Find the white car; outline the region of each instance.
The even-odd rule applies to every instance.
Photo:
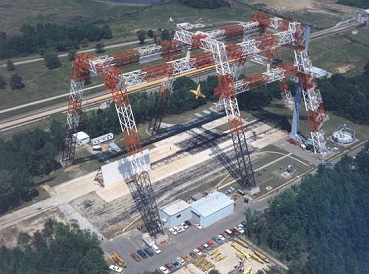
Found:
[[[195,225],[200,231],[202,228],[203,227],[199,224],[195,224]]]
[[[173,228],[177,233],[181,233],[182,231],[183,230],[179,227],[175,226]]]
[[[118,273],[121,273],[123,270],[123,268],[113,265],[111,265],[110,264],[109,269],[114,271]]]
[[[239,224],[237,227],[238,231],[242,234],[245,232],[242,224]]]
[[[245,232],[242,226],[239,225],[236,227],[233,227],[242,234]]]
[[[155,253],[160,254],[161,252],[161,251],[158,247],[158,246],[154,244],[154,245],[151,246],[151,248]]]
[[[184,223],[182,223],[181,226],[185,229],[189,228],[188,227],[188,225]]]
[[[196,255],[201,256],[203,254],[200,250],[196,249],[193,250],[193,251]]]
[[[220,234],[217,236],[220,240],[225,241],[225,238]]]
[[[160,266],[159,269],[162,273],[167,274],[171,272],[165,267],[163,266]]]
[[[177,231],[175,229],[171,228],[169,228],[169,230],[173,235],[177,235]]]
[[[184,266],[186,263],[183,258],[179,257],[177,257],[176,260],[180,265]]]

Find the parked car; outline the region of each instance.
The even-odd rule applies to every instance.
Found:
[[[198,250],[203,253],[206,253],[206,249],[202,246],[201,245],[197,247]]]
[[[187,254],[183,254],[182,257],[185,261],[190,262],[191,262],[191,257],[188,255]]]
[[[187,229],[189,227],[186,223],[182,223],[181,226],[185,229]]]
[[[169,230],[173,235],[177,235],[177,231],[175,229],[171,228],[169,228]]]
[[[195,225],[200,231],[202,228],[203,227],[199,224],[195,224]]]
[[[174,261],[170,263],[177,269],[180,269],[181,267],[181,265],[176,261]]]
[[[214,241],[219,245],[220,245],[224,242],[222,240],[217,237],[219,236],[213,236],[212,239]]]
[[[243,225],[244,229],[248,226],[247,225],[246,221],[242,221],[241,224]]]
[[[175,267],[171,264],[169,263],[164,264],[164,266],[171,272],[175,271]]]
[[[122,273],[123,272],[123,268],[119,267],[115,265],[111,265],[110,264],[109,269],[114,271],[118,273]]]
[[[186,262],[183,258],[184,257],[180,258],[182,257],[177,257],[176,260],[181,266],[183,266],[187,263]]]
[[[151,246],[151,248],[155,253],[160,254],[161,252],[161,251],[158,247],[158,246],[154,244],[154,245]]]
[[[154,254],[154,252],[152,251],[153,250],[148,247],[145,247],[144,250],[151,258]]]
[[[140,256],[139,256],[135,253],[131,253],[130,255],[135,261],[140,262],[141,260]]]
[[[181,225],[183,224],[179,225],[178,226],[178,227],[181,231],[182,232],[186,231],[185,230],[185,228]]]
[[[202,247],[206,249],[208,251],[209,251],[213,248],[210,246],[206,243],[205,243],[201,245],[203,246]]]
[[[233,235],[234,233],[237,237],[238,236],[241,234],[237,229],[238,228],[234,227],[229,229],[232,231]]]
[[[142,250],[137,250],[137,253],[143,258],[147,258],[147,254]]]
[[[175,226],[173,228],[177,233],[181,233],[182,231],[183,230],[179,227]]]
[[[215,248],[217,246],[214,244],[215,243],[210,240],[209,240],[205,243],[208,244],[211,248]]]
[[[220,234],[217,236],[220,240],[225,241],[225,237],[221,234]]]
[[[185,223],[188,227],[192,226],[192,223],[190,221],[186,220]]]
[[[244,225],[240,224],[236,227],[235,228],[242,234],[245,232],[243,228],[243,226]]]
[[[189,254],[193,259],[194,257],[194,259],[198,257],[200,255],[198,255],[193,251],[192,250]]]
[[[171,273],[170,272],[165,266],[160,266],[159,269],[162,273],[167,274]]]
[[[201,256],[203,254],[202,251],[201,251],[197,248],[192,251],[198,256]]]
[[[219,235],[222,235],[225,239],[230,240],[232,239],[232,236],[229,234],[225,232],[224,232]]]

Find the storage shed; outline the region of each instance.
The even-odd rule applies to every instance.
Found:
[[[164,206],[159,209],[159,215],[164,227],[170,228],[178,225],[182,223],[187,220],[190,220],[192,216],[191,209],[191,205],[186,202],[182,200],[177,200]]]
[[[90,141],[90,137],[85,132],[81,131],[82,132],[78,132],[74,134],[73,134],[76,139],[76,141],[77,145],[81,145],[88,144]]]
[[[202,227],[206,227],[228,216],[234,212],[234,201],[227,196],[223,193],[219,192],[213,192],[197,201],[196,201],[191,204],[192,210],[192,219],[195,223],[199,223]]]

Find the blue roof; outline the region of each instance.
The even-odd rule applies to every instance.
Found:
[[[228,196],[223,193],[219,192],[214,192],[204,197],[199,200],[192,203],[191,206],[194,211],[204,217],[207,217],[220,210],[234,203],[234,201],[228,197]]]

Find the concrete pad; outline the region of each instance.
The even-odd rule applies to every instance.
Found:
[[[99,189],[95,191],[98,196],[102,198],[105,202],[110,202],[125,195],[128,195],[130,192],[127,185],[124,181],[121,181],[114,185],[102,188]]]

